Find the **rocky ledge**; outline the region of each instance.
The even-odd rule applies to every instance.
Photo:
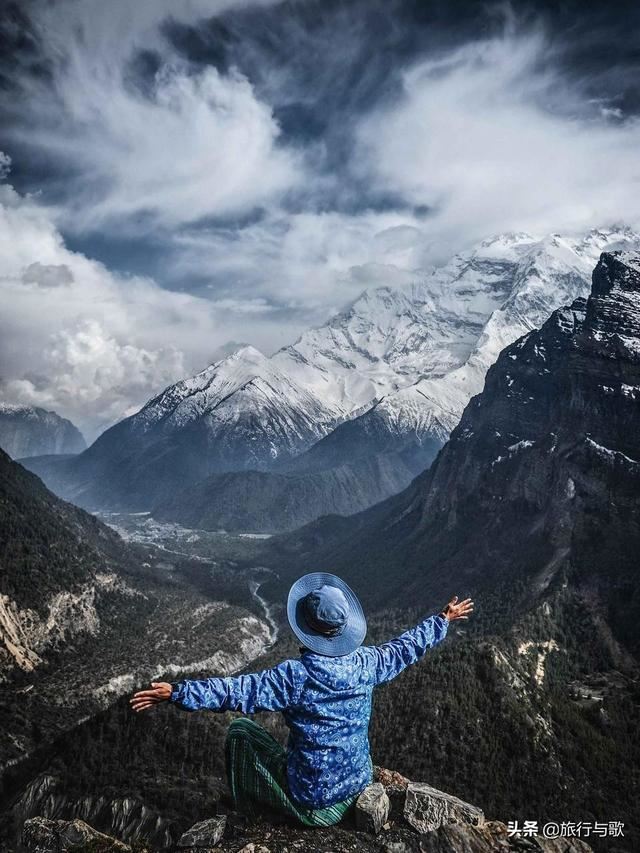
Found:
[[[357,853],[483,853],[510,853],[592,853],[592,848],[580,839],[510,835],[506,824],[497,820],[487,820],[480,808],[421,782],[412,782],[393,771],[376,768],[375,781],[359,798],[354,813],[334,827],[306,829],[266,817],[254,823],[233,812],[216,815],[195,825],[186,831],[172,849],[172,853]],[[131,846],[96,830],[81,820],[53,820],[35,816],[24,823],[22,842],[27,853],[153,853],[157,848],[138,842]]]

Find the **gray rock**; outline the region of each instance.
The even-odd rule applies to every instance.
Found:
[[[24,822],[22,833],[22,842],[28,853],[72,853],[90,848],[97,853],[130,853],[131,848],[119,841],[94,829],[83,821],[79,819],[69,820],[53,820],[42,817],[35,817]]]
[[[194,825],[181,836],[177,844],[178,849],[187,848],[213,848],[219,843],[223,835],[226,825],[226,815],[219,815],[200,822]]]
[[[384,844],[383,849],[384,853],[412,853],[412,848],[402,841],[391,841]]]
[[[478,807],[465,802],[454,796],[434,788],[425,783],[413,782],[408,785],[404,811],[404,817],[413,828],[422,833],[429,832],[445,824],[452,823],[464,823],[480,827],[484,822],[484,814]]]
[[[355,819],[357,828],[377,835],[388,820],[390,809],[390,802],[383,785],[379,782],[375,782],[366,787],[357,799],[355,809]]]
[[[40,817],[36,817],[26,821],[23,825],[22,834],[22,842],[24,846],[29,853],[57,853],[58,849],[58,837],[56,832],[54,832],[55,821]]]

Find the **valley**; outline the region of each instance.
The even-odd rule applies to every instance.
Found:
[[[253,556],[260,553],[260,542],[269,539],[271,535],[251,532],[230,533],[224,530],[212,531],[199,528],[185,527],[176,522],[163,522],[156,519],[148,512],[97,512],[96,516],[121,536],[124,541],[145,545],[151,545],[179,556],[207,559],[235,557],[244,563],[250,562]]]
[[[155,547],[174,556],[203,561],[208,568],[222,561],[238,561],[244,568],[237,568],[238,584],[246,583],[253,600],[257,605],[270,629],[267,641],[255,657],[259,657],[267,652],[278,640],[280,626],[274,614],[274,604],[268,601],[261,592],[262,587],[277,576],[275,570],[262,566],[249,566],[252,558],[260,555],[263,551],[259,544],[270,538],[269,534],[244,533],[230,534],[225,531],[214,532],[183,527],[178,524],[158,522],[147,513],[111,513],[98,513],[101,519],[112,528],[126,541]],[[184,667],[184,671],[200,670],[201,666],[191,665]]]

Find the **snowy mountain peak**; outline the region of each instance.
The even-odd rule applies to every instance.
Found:
[[[492,256],[499,257],[506,254],[510,256],[514,248],[519,245],[532,243],[536,240],[532,235],[526,232],[505,232],[485,239],[476,245],[472,251],[475,255]]]
[[[620,296],[624,295],[625,301],[637,306],[638,313],[640,313],[640,262],[640,251],[616,251],[602,253],[598,264],[594,270],[592,282],[592,296],[597,297],[603,297],[616,290]],[[625,305],[618,303],[617,307],[622,315],[625,311]]]
[[[247,342],[240,342],[229,340],[215,349],[209,363],[214,364],[221,361],[247,346],[248,346]]]
[[[227,361],[230,362],[239,362],[252,363],[257,366],[267,361],[267,357],[262,352],[252,345],[246,344],[233,351],[230,355],[223,359],[219,363]]]
[[[640,252],[636,251],[617,251],[611,254],[613,260],[627,267],[628,271],[621,283],[627,290],[631,290],[640,291],[640,276],[636,275],[640,272]]]
[[[603,248],[630,247],[627,251],[610,255],[610,265],[626,263],[627,272],[612,271],[618,288],[621,281],[631,281],[632,271],[637,268],[640,235],[623,225],[597,229],[585,236],[572,237],[557,234],[535,237],[521,233],[504,235],[484,241],[469,253],[457,255],[445,266],[435,271],[422,287],[432,292],[438,316],[443,323],[449,310],[452,323],[458,323],[457,340],[460,363],[442,371],[424,369],[422,377],[414,384],[389,394],[359,419],[365,432],[384,422],[386,429],[415,436],[416,441],[423,442],[430,437],[443,441],[456,424],[470,397],[482,391],[486,371],[504,348],[523,335],[542,325],[555,309],[589,294],[592,273]],[[493,261],[486,254],[497,248]]]
[[[224,400],[257,378],[268,379],[275,384],[283,380],[272,361],[256,348],[250,345],[245,345],[236,350],[232,354],[209,366],[191,378],[183,380],[167,388],[158,396],[147,403],[131,420],[132,425],[145,431],[162,421],[166,429],[180,428],[212,411]]]
[[[595,250],[602,251],[608,246],[610,251],[619,244],[621,249],[625,244],[630,246],[638,244],[639,233],[624,223],[615,223],[610,225],[591,229],[583,238],[581,242],[585,247],[589,247],[593,246]]]
[[[484,373],[504,346],[544,321],[555,308],[589,292],[590,274],[603,248],[640,245],[640,236],[625,226],[615,225],[575,236],[556,234],[537,236],[515,230],[487,238],[411,286],[396,289],[386,286],[365,290],[347,309],[331,317],[323,325],[306,330],[298,339],[269,358],[251,345],[242,345],[195,376],[171,386],[134,416],[134,423],[145,430],[160,422],[168,429],[179,428],[222,407],[225,411],[235,404],[245,410],[253,393],[258,409],[263,395],[281,393],[283,399],[302,401],[321,416],[324,430],[362,413],[384,398],[383,410],[391,412],[396,398],[401,411],[389,418],[407,424],[413,418],[425,425],[435,420],[451,429],[471,394],[481,390]],[[430,413],[415,415],[419,406],[435,407]],[[419,393],[400,393],[415,386]]]
[[[19,413],[29,416],[35,415],[36,411],[35,407],[19,404],[13,404],[0,402],[0,413],[12,414]]]

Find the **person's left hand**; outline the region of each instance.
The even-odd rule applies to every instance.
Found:
[[[162,682],[156,683],[151,683],[151,689],[137,692],[130,700],[130,704],[133,711],[138,712],[170,699],[173,688],[171,684]]]
[[[473,602],[469,597],[458,603],[458,597],[454,596],[445,607],[442,612],[451,621],[462,619],[468,619],[473,611]]]

